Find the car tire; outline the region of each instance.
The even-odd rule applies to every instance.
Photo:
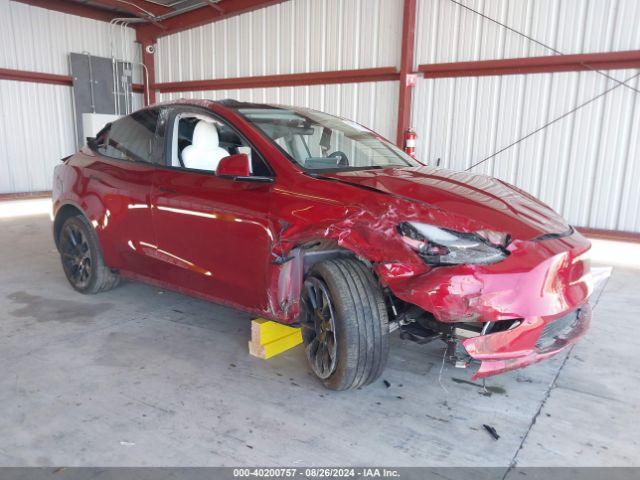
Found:
[[[63,269],[69,282],[74,289],[84,294],[93,294],[109,290],[116,287],[120,280],[119,275],[104,263],[98,239],[94,229],[84,216],[79,215],[67,218],[61,226],[57,244],[61,257]]]
[[[314,264],[305,279],[302,296],[301,324],[307,359],[312,370],[327,388],[334,390],[354,389],[372,383],[380,376],[386,365],[389,349],[389,331],[387,311],[381,289],[372,272],[361,262],[354,259],[335,259]]]

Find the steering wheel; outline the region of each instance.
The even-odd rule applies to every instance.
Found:
[[[349,166],[349,163],[348,158],[344,152],[340,151],[335,151],[328,156],[331,158],[336,158],[336,162],[337,166]]]

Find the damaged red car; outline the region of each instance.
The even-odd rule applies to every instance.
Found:
[[[82,149],[56,166],[53,185],[54,235],[66,276],[75,290],[92,294],[115,287],[121,278],[140,280],[244,310],[252,314],[301,327],[309,366],[328,388],[340,390],[364,386],[379,377],[388,359],[390,333],[397,329],[404,338],[418,342],[445,341],[447,358],[458,366],[476,368],[474,379],[530,365],[562,351],[584,333],[590,321],[589,295],[592,290],[589,257],[590,243],[546,205],[508,183],[486,176],[429,167],[412,158],[380,136],[357,123],[308,109],[226,101],[184,101],[146,108],[110,123]]]

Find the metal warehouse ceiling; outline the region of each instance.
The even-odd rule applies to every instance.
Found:
[[[122,17],[130,17],[156,21],[163,20],[201,7],[208,6],[215,9],[221,9],[217,4],[221,0],[68,0],[69,2],[103,11],[109,13]]]

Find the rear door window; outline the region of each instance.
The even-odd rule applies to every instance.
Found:
[[[160,164],[164,163],[164,122],[159,123],[160,109],[145,109],[122,118],[112,123],[109,129],[102,132],[98,138],[98,151],[105,156],[121,160]]]

